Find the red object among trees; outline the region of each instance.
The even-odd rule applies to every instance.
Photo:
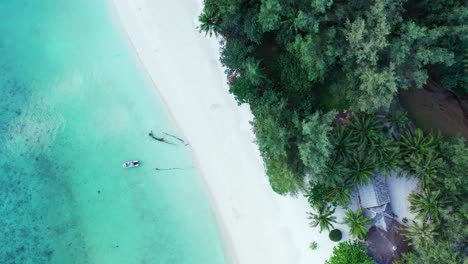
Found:
[[[234,75],[230,75],[232,76],[229,76],[228,80],[229,84],[231,84],[235,81],[237,77]]]

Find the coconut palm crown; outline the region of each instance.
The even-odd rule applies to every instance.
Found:
[[[417,214],[416,217],[424,221],[428,221],[439,222],[446,213],[444,209],[448,202],[442,197],[440,190],[432,192],[428,189],[424,189],[421,193],[412,193],[408,198],[411,204],[410,207],[410,211]]]
[[[421,129],[416,129],[413,136],[409,130],[405,133],[401,134],[401,152],[403,156],[407,156],[419,154],[425,155],[429,153],[434,152],[438,142],[440,138],[432,136],[432,134],[424,135]]]
[[[204,8],[206,9],[199,15],[198,20],[200,24],[199,29],[200,32],[204,32],[206,36],[208,33],[211,37],[214,33],[214,35],[217,36],[221,29],[219,25],[218,16],[213,10]]]
[[[311,220],[310,225],[311,227],[315,227],[319,226],[320,230],[320,233],[324,231],[325,230],[329,230],[333,227],[333,223],[336,223],[336,217],[331,215],[333,215],[335,211],[335,209],[330,209],[332,208],[328,205],[321,205],[316,208],[316,213],[308,212],[309,216],[308,219]]]
[[[366,236],[368,231],[366,225],[368,223],[372,220],[366,217],[365,217],[364,213],[362,209],[359,209],[355,212],[349,210],[345,213],[345,217],[343,223],[348,225],[350,228],[350,234],[354,237],[360,239],[364,239]]]
[[[417,247],[426,247],[432,243],[434,238],[439,234],[436,231],[436,225],[423,221],[421,224],[413,220],[411,225],[405,225],[405,229],[407,232],[405,235],[407,239],[409,239],[413,241],[411,244],[415,245]]]

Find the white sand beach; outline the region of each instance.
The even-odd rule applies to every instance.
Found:
[[[402,221],[403,218],[407,218],[409,220],[415,220],[416,214],[410,212],[409,207],[408,196],[414,191],[418,189],[419,184],[419,180],[414,178],[408,179],[402,175],[403,176],[398,177],[396,172],[392,172],[391,177],[388,177],[386,181],[389,189],[392,209],[397,216],[397,221]]]
[[[327,231],[319,235],[318,229],[309,228],[306,212],[311,209],[304,197],[295,198],[279,196],[272,191],[268,182],[249,122],[251,114],[247,106],[239,107],[229,93],[222,67],[219,62],[219,45],[217,40],[200,34],[196,28],[198,24],[197,18],[202,8],[202,0],[112,0],[112,7],[116,12],[118,18],[135,50],[184,137],[190,144],[191,149],[200,169],[223,240],[228,262],[245,264],[274,263],[323,263],[331,254],[335,243],[329,240]],[[311,241],[318,242],[318,249],[313,251],[308,248]],[[345,235],[347,228],[340,225],[336,225]]]

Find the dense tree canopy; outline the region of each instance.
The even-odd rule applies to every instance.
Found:
[[[374,263],[373,259],[368,256],[363,245],[356,240],[354,241],[347,241],[339,243],[337,247],[336,245],[333,250],[333,254],[331,258],[325,264],[372,264]]]
[[[331,116],[317,117],[322,111],[350,109],[366,112],[373,112],[388,109],[398,91],[414,87],[422,87],[429,76],[443,84],[451,82],[446,88],[462,90],[467,85],[462,70],[463,46],[467,42],[468,28],[465,22],[468,15],[467,7],[460,1],[424,3],[403,0],[349,1],[264,0],[260,1],[236,0],[205,0],[205,8],[200,17],[200,31],[222,35],[221,62],[225,65],[228,75],[234,77],[229,89],[240,103],[250,103],[256,117],[258,142],[269,171],[275,174],[274,181],[283,181],[294,189],[275,188],[282,193],[293,193],[304,187],[304,179],[298,176],[306,170],[314,177],[327,170],[326,164],[332,156],[332,139],[325,138],[332,132],[327,127],[331,122]],[[378,139],[388,152],[377,153],[377,160],[354,156],[350,164],[362,171],[350,178],[365,182],[367,173],[376,162],[387,171],[398,165],[398,158],[387,140]],[[286,172],[288,180],[279,179],[278,171]],[[331,185],[344,183],[330,180]],[[291,160],[293,164],[280,164]],[[320,128],[321,133],[312,128]]]
[[[420,179],[422,189],[411,196],[411,208],[422,222],[407,227],[417,250],[404,256],[401,263],[459,263],[466,254],[467,230],[461,223],[467,220],[466,203],[467,191],[468,151],[462,139],[449,139],[411,127],[405,113],[399,110],[397,93],[410,88],[424,88],[429,80],[457,95],[468,96],[468,78],[466,72],[466,49],[468,41],[468,7],[463,0],[368,0],[345,1],[321,0],[205,0],[205,7],[199,18],[201,32],[218,35],[221,43],[221,63],[225,66],[229,81],[229,88],[239,104],[249,103],[255,117],[254,126],[258,144],[272,188],[279,194],[296,194],[304,191],[315,213],[310,213],[311,224],[324,230],[330,228],[335,219],[332,215],[336,206],[346,207],[351,201],[350,195],[358,184],[368,184],[373,173],[378,171],[385,175],[397,171]],[[371,263],[358,243],[340,243],[329,263]],[[365,235],[365,220],[359,212],[348,212],[347,223],[354,227],[353,235],[362,239]],[[432,251],[426,248],[428,237],[435,240],[431,245]],[[361,257],[360,262],[346,262],[354,256]],[[454,232],[456,226],[461,232]]]
[[[388,108],[398,90],[423,86],[430,75],[448,89],[467,89],[466,77],[463,73],[463,62],[464,46],[468,40],[468,28],[466,24],[468,17],[468,8],[460,1],[452,1],[446,4],[443,0],[431,1],[380,0],[372,1],[328,1],[276,0],[251,1],[243,0],[228,1],[223,0],[206,0],[204,12],[200,17],[202,24],[201,29],[207,32],[219,32],[225,40],[222,52],[223,62],[230,72],[236,71],[242,76],[249,76],[249,60],[238,61],[250,52],[255,61],[265,68],[265,77],[270,81],[260,86],[257,80],[248,87],[260,98],[265,90],[272,89],[279,92],[294,104],[317,97],[323,96],[324,91],[338,95],[340,100],[356,110],[371,111]],[[283,82],[285,70],[297,72],[295,84],[291,86]],[[290,94],[291,90],[298,87],[311,92],[300,99]],[[292,61],[297,66],[285,69]],[[241,101],[247,99],[234,92]]]

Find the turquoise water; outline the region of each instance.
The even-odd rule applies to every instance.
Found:
[[[171,145],[151,140],[147,134],[152,130],[158,135],[165,133],[177,134],[157,94],[148,81],[117,27],[105,0],[1,0],[0,5],[0,196],[0,263],[177,263],[224,263],[224,257],[214,218],[204,193],[202,183],[193,167],[188,147],[173,138],[165,137],[176,145]],[[130,159],[139,159],[143,162],[141,167],[134,169],[123,169],[120,163]],[[153,168],[178,167],[182,170],[157,171]]]

